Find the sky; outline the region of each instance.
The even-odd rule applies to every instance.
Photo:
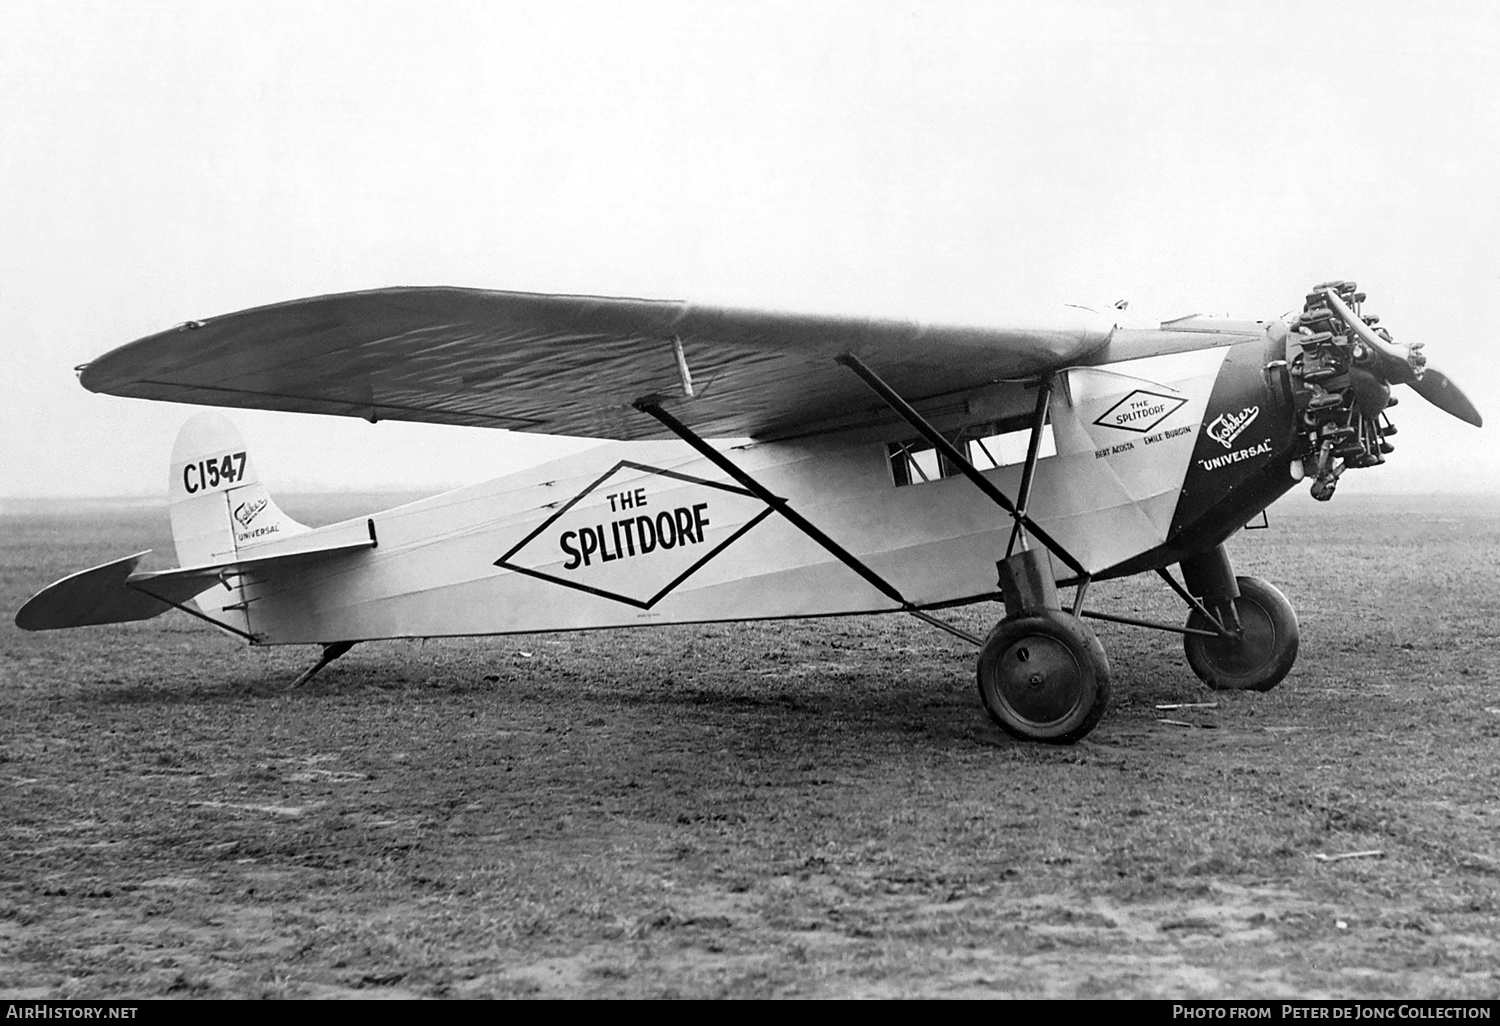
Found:
[[[1266,318],[1297,309],[1309,287],[1332,277],[1357,280],[1398,341],[1426,341],[1429,360],[1462,385],[1491,426],[1479,431],[1445,417],[1402,388],[1396,451],[1382,469],[1345,475],[1342,491],[1500,490],[1500,364],[1490,323],[1500,305],[1500,7],[1492,3],[1140,2],[513,2],[39,2],[0,3],[0,442],[0,497],[163,495],[171,440],[193,408],[89,394],[72,368],[129,341],[182,322],[296,297],[393,285],[443,285],[854,309],[911,301],[959,310],[1130,300],[1133,314],[1167,318],[1195,312]],[[583,444],[503,432],[234,410],[268,484],[285,490],[431,488],[483,481]]]

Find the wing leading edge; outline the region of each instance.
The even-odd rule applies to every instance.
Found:
[[[694,305],[687,302],[541,294],[416,286],[339,294],[274,304],[180,326],[117,348],[82,368],[79,380],[93,392],[173,402],[487,427],[627,440],[667,436],[661,425],[631,409],[634,401],[655,396],[703,436],[773,438],[799,434],[831,422],[873,418],[877,403],[860,381],[832,361],[850,351],[916,399],[947,395],[1000,380],[1027,377],[1077,362],[1107,345],[1114,323],[1084,308],[1060,307],[1055,314],[1002,326],[793,313]],[[692,398],[685,396],[678,345],[694,382]]]

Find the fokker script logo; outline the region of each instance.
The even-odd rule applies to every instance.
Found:
[[[1206,430],[1208,435],[1227,449],[1232,449],[1234,440],[1257,418],[1260,411],[1258,405],[1242,409],[1239,413],[1225,413],[1214,420]]]
[[[255,518],[267,506],[267,500],[263,498],[252,502],[240,504],[234,511],[233,516],[243,527],[248,527]]]
[[[1185,399],[1142,390],[1134,390],[1092,422],[1097,425],[1143,434],[1152,430],[1186,403]]]
[[[770,507],[745,489],[623,460],[589,485],[500,558],[495,566],[644,609],[650,608],[772,512]]]

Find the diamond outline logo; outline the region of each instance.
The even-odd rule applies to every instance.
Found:
[[[1117,402],[1092,422],[1098,426],[1136,433],[1144,434],[1153,430],[1185,404],[1187,400],[1180,396],[1166,395],[1137,388]],[[1143,426],[1109,422],[1105,420],[1123,406],[1145,397],[1162,400],[1168,404],[1160,414]]]
[[[744,488],[627,460],[621,460],[588,485],[541,524],[494,562],[495,566],[580,591],[648,610],[711,560],[773,512],[773,508],[768,505],[724,540],[707,552],[648,599],[643,600],[556,576],[546,572],[515,564],[509,561],[580,502],[598,489],[623,468],[654,474],[757,499],[754,494]]]

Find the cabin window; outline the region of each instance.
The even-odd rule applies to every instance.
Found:
[[[976,468],[982,470],[1024,463],[1030,438],[1030,425],[1022,428],[1000,432],[983,437],[975,437],[968,441],[968,457]],[[1056,456],[1056,446],[1052,426],[1049,422],[1043,425],[1038,450],[1038,460]]]
[[[963,430],[953,442],[975,468],[981,471],[1024,463],[1030,434],[1029,420],[1018,426],[1015,420],[971,426]],[[888,459],[895,486],[915,485],[960,475],[961,471],[923,439],[913,439],[888,444]],[[1054,456],[1057,450],[1050,420],[1043,426],[1038,453],[1039,460]]]

